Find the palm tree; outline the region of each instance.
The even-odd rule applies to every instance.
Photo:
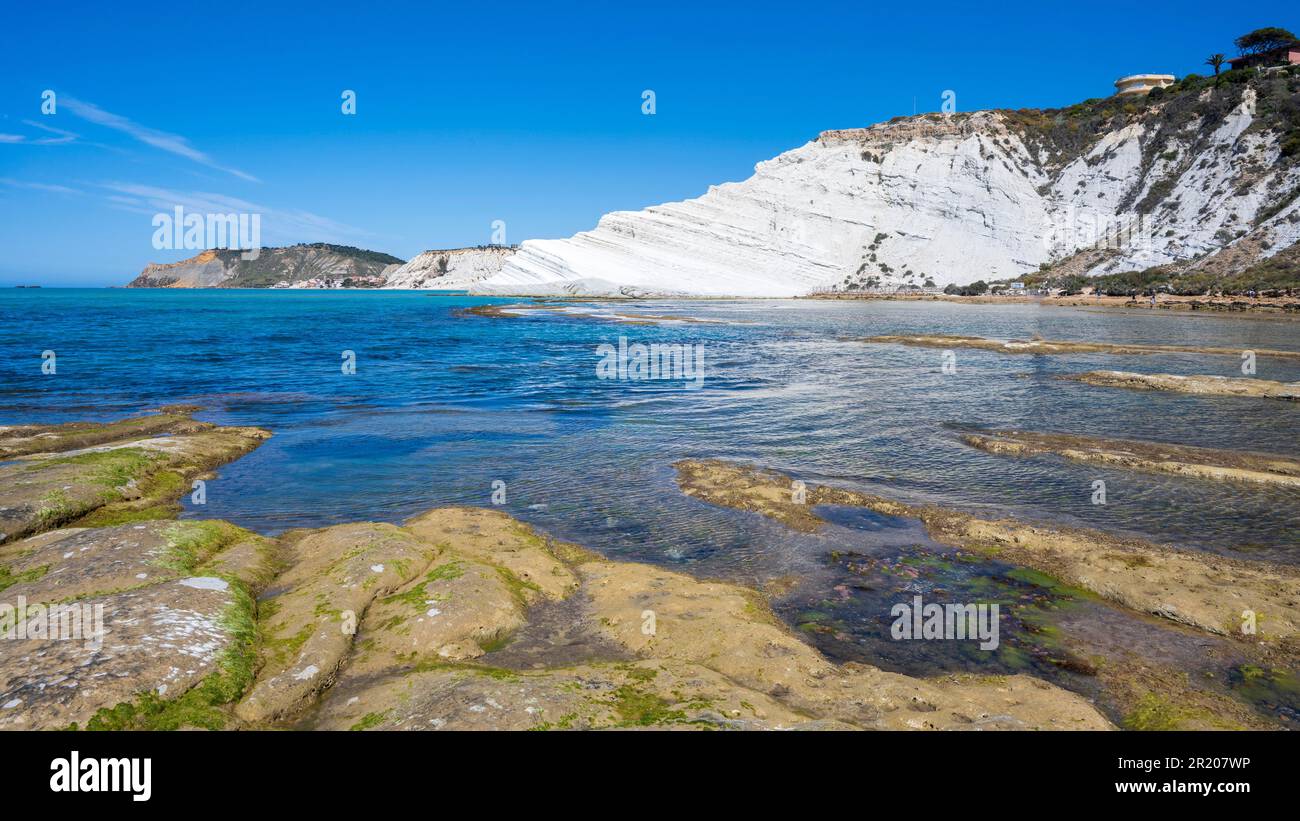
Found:
[[[1221,53],[1215,53],[1205,60],[1205,64],[1209,65],[1213,67],[1215,76],[1218,77],[1220,73],[1220,69],[1226,60],[1225,55]]]

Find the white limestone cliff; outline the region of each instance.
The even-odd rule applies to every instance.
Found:
[[[515,249],[503,246],[485,246],[483,247],[424,251],[387,274],[386,288],[401,289],[465,290],[475,283],[497,274],[501,269],[504,261],[514,253]]]
[[[1107,249],[1083,272],[1094,274],[1199,260],[1245,240],[1255,244],[1254,260],[1300,239],[1300,201],[1293,196],[1300,180],[1294,164],[1279,163],[1278,133],[1251,127],[1256,115],[1256,94],[1247,87],[1230,113],[1208,130],[1195,120],[1172,136],[1162,131],[1159,156],[1153,156],[1152,117],[1139,118],[1104,134],[1076,157],[1055,150],[1005,112],[919,116],[861,129],[823,132],[816,140],[757,165],[749,180],[715,186],[696,199],[605,215],[595,228],[567,239],[526,241],[493,275],[470,284],[472,293],[524,295],[579,294],[786,297],[832,288],[964,283],[1013,277],[1090,248]],[[1289,204],[1269,216],[1266,209],[1290,196]]]

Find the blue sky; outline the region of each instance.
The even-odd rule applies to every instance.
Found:
[[[262,212],[264,245],[323,240],[371,248],[407,258],[424,249],[487,243],[493,220],[505,220],[508,241],[565,236],[592,227],[603,213],[696,196],[712,184],[746,178],[755,163],[802,144],[824,129],[861,126],[902,114],[938,109],[944,89],[954,90],[958,109],[1058,106],[1110,93],[1115,77],[1134,72],[1200,73],[1210,52],[1234,54],[1233,37],[1264,24],[1297,29],[1293,3],[1031,3],[867,2],[615,3],[322,3],[121,4],[10,3],[0,38],[0,284],[113,285],[130,281],[148,261],[173,262],[194,252],[155,250],[150,216],[175,204]],[[57,113],[41,114],[41,94],[48,88],[57,94]],[[354,117],[339,111],[345,88],[358,94]],[[656,114],[640,113],[645,89],[656,92]]]

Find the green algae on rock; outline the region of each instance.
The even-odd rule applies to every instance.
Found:
[[[23,576],[28,578],[12,584],[6,593],[9,598],[21,595],[31,602],[69,601],[112,592],[120,592],[194,574],[203,560],[237,541],[258,539],[253,534],[223,522],[153,521],[97,529],[71,528],[54,531],[22,541],[0,546],[0,574],[7,574],[16,580]],[[38,567],[46,570],[33,576]]]
[[[225,727],[231,704],[250,684],[256,639],[254,598],[272,574],[269,541],[225,522],[166,521],[180,509],[174,500],[189,488],[185,481],[253,449],[270,434],[257,428],[222,428],[190,419],[191,407],[171,406],[158,414],[102,424],[80,423],[0,429],[0,445],[17,458],[0,467],[0,579],[6,602],[0,604],[0,627],[8,648],[0,660],[0,726],[30,729],[71,727],[173,729],[185,726]]]
[[[259,428],[221,427],[191,420],[186,413],[171,412],[151,422],[152,416],[128,421],[132,424],[109,423],[97,429],[79,422],[70,436],[57,435],[59,428],[50,428],[53,437],[45,440],[55,445],[72,443],[76,449],[62,452],[33,452],[0,465],[0,544],[39,532],[74,524],[108,525],[167,518],[180,510],[176,501],[189,487],[188,481],[254,449],[271,434]],[[164,435],[141,437],[140,430],[156,424],[168,431]],[[85,439],[99,440],[99,444],[78,448]]]
[[[175,405],[162,408],[157,413],[105,423],[75,422],[56,425],[32,425],[0,426],[0,460],[36,453],[51,453],[85,448],[120,440],[167,434],[189,433],[205,427],[204,423],[195,422],[189,414],[199,409],[194,406]]]
[[[1105,728],[1111,725],[1081,697],[1029,677],[915,679],[862,665],[834,665],[779,623],[759,592],[732,585],[704,582],[651,566],[605,560],[574,546],[550,542],[499,511],[445,507],[414,518],[405,527],[438,542],[441,551],[431,565],[507,562],[519,579],[532,582],[530,617],[543,602],[582,596],[584,626],[630,659],[547,664],[545,652],[524,669],[507,670],[423,652],[412,656],[385,652],[380,633],[409,626],[380,610],[365,613],[354,654],[302,726],[336,729],[537,729],[669,727],[761,728],[810,727],[869,728]],[[462,597],[435,598],[426,584],[421,595],[430,609],[416,618],[446,619],[465,635],[474,619],[459,619],[457,611],[482,613],[477,619],[485,627],[498,618]],[[647,610],[655,612],[654,630],[645,629]]]
[[[290,652],[271,652],[260,657],[258,682],[236,708],[241,720],[252,722],[271,722],[303,710],[322,689],[329,686],[350,652],[358,620],[375,600],[391,595],[426,569],[437,549],[391,524],[362,523],[332,527],[302,536],[291,543],[287,569],[275,580],[280,591],[270,601],[273,606],[262,613],[261,628],[271,649],[286,647]]]
[[[934,540],[990,555],[1048,573],[1067,583],[1091,591],[1114,603],[1222,635],[1242,636],[1238,629],[1245,611],[1265,617],[1257,622],[1260,639],[1293,639],[1300,634],[1300,570],[1274,563],[1230,559],[1077,528],[1033,526],[1012,520],[984,520],[968,514],[934,506],[915,506],[855,491],[824,486],[806,486],[802,503],[795,500],[792,478],[776,472],[715,460],[684,460],[676,463],[678,485],[686,494],[712,504],[757,512],[805,532],[819,530],[825,522],[813,509],[816,505],[849,505],[921,520]]]
[[[8,707],[0,711],[0,729],[52,729],[90,722],[101,711],[136,702],[141,696],[161,700],[180,696],[221,670],[224,656],[237,643],[237,636],[228,626],[229,609],[241,606],[230,582],[214,577],[188,577],[77,600],[76,604],[60,604],[60,630],[67,630],[70,614],[79,614],[78,629],[71,635],[31,635],[38,615],[52,605],[23,602],[23,618],[4,626],[7,637],[5,653],[0,658],[0,701]]]
[[[290,727],[345,729],[519,728],[871,728],[886,729],[1107,728],[1112,726],[1085,698],[1026,675],[912,677],[857,663],[833,664],[775,617],[762,594],[744,587],[698,580],[657,567],[606,560],[583,548],[550,539],[499,511],[441,507],[402,524],[355,523],[266,539],[223,522],[142,520],[42,532],[0,546],[0,582],[29,601],[103,605],[114,654],[75,642],[60,642],[53,653],[22,646],[0,663],[0,717],[6,726],[135,729]],[[104,493],[98,511],[129,503],[153,475],[185,473],[242,451],[266,434],[201,426],[192,432],[17,461],[29,495],[54,473],[67,478],[66,505]],[[802,529],[820,524],[807,508],[788,505],[780,480],[744,486],[723,482],[711,490],[734,506],[758,509]],[[816,487],[808,493],[814,503],[860,503],[852,492]],[[85,686],[78,670],[113,676],[114,686]],[[557,615],[567,621],[564,632],[533,626]],[[950,514],[928,520],[969,536]],[[876,499],[883,511],[908,516],[909,507]],[[1288,624],[1285,613],[1269,610],[1268,625]],[[998,534],[979,534],[981,543],[995,542]]]
[[[56,531],[4,546],[5,561],[22,561],[20,576],[38,562],[51,565],[46,575],[14,583],[40,599],[72,595],[76,603],[105,605],[108,654],[84,643],[31,640],[0,661],[0,719],[5,726],[134,729],[293,727],[340,729],[817,728],[975,729],[1020,728],[1105,729],[1112,725],[1084,698],[1028,676],[912,678],[860,664],[835,665],[781,624],[758,591],[689,577],[646,565],[607,561],[580,547],[550,540],[499,511],[445,507],[413,518],[404,526],[363,523],[289,533],[275,542],[218,522],[143,523]],[[547,646],[544,631],[529,637],[530,653],[511,656],[510,640],[551,608],[562,608],[584,635],[599,637],[597,651],[576,662],[566,639]],[[495,659],[516,659],[518,670],[493,665]],[[88,674],[110,677],[109,685],[83,679]],[[646,611],[654,611],[654,629],[646,629]]]
[[[0,606],[0,632],[6,636],[7,652],[0,657],[0,704],[13,705],[0,711],[0,727],[47,729],[75,726],[93,729],[174,729],[185,726],[219,728],[229,720],[229,706],[250,684],[256,641],[254,598],[271,576],[272,542],[225,522],[153,522],[96,529],[78,528],[53,531],[0,547],[0,565],[19,573]],[[44,617],[48,627],[36,633],[37,617]]]

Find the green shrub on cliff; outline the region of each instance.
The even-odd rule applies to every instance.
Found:
[[[947,286],[944,290],[944,294],[964,296],[977,296],[985,294],[989,291],[989,286],[984,280],[978,280],[966,286],[959,286],[954,284]]]

